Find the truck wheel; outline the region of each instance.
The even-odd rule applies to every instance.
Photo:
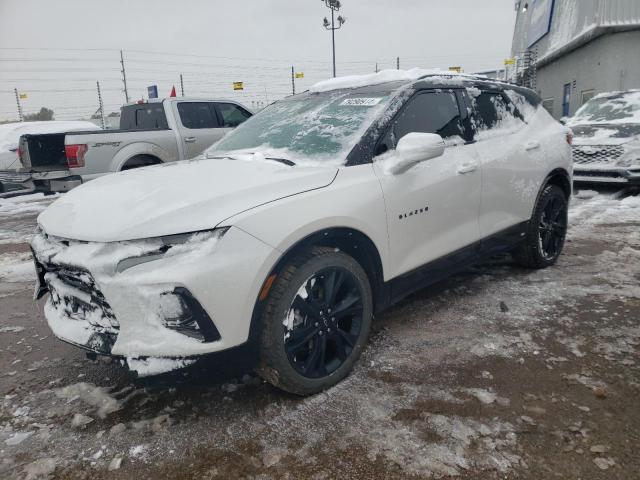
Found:
[[[125,163],[121,169],[123,171],[129,170],[162,163],[158,158],[148,155],[138,155],[131,158]]]
[[[534,268],[541,269],[555,264],[562,251],[566,237],[568,221],[568,201],[562,189],[555,185],[547,185],[539,198],[528,226],[525,241],[513,254],[515,259],[518,264],[527,268]]]
[[[372,293],[368,278],[361,266],[351,257],[332,248],[316,247],[292,258],[280,272],[270,290],[261,319],[262,330],[259,341],[259,374],[274,386],[298,395],[310,395],[331,387],[348,375],[360,355],[369,335],[372,319]]]

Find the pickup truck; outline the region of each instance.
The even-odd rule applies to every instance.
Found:
[[[235,101],[195,98],[171,97],[166,99],[127,104],[121,108],[120,129],[35,135],[23,135],[20,139],[18,151],[21,165],[12,173],[23,175],[22,187],[45,191],[67,191],[85,182],[109,173],[161,163],[193,158],[197,156],[231,130],[252,116],[250,110]],[[9,172],[0,172],[0,178],[5,175]]]

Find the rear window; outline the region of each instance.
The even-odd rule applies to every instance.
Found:
[[[201,129],[218,128],[219,126],[213,103],[207,102],[180,102],[177,106],[181,122],[184,127],[190,129]]]
[[[127,130],[167,129],[168,125],[163,105],[160,103],[155,104],[143,104],[123,107],[121,113],[120,128]]]
[[[509,102],[502,93],[486,91],[474,97],[474,107],[476,124],[477,130],[488,130],[494,128],[506,121],[518,119],[523,120],[521,115],[516,109],[513,103]]]

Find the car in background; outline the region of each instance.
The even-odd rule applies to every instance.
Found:
[[[123,358],[133,371],[155,373],[180,367],[200,356],[252,343],[259,351],[259,373],[270,383],[295,394],[313,394],[334,385],[349,373],[366,344],[374,315],[409,294],[489,256],[511,251],[520,265],[531,268],[548,268],[558,260],[564,244],[571,187],[570,131],[547,114],[535,92],[505,83],[445,72],[390,70],[371,75],[333,79],[267,107],[210,148],[201,159],[151,167],[98,179],[63,196],[41,213],[32,245],[38,276],[36,297],[51,293],[44,308],[49,325],[56,337],[94,352]]]
[[[574,133],[573,153],[575,182],[606,184],[633,184],[640,185],[640,90],[605,93],[598,95],[583,105],[567,123]]]
[[[18,122],[0,125],[0,193],[13,189],[20,189],[33,180],[52,178],[51,172],[44,171],[31,174],[22,170],[19,153],[19,143],[21,135],[32,134],[60,134],[64,132],[95,130],[96,125],[88,121],[55,121],[48,121]]]
[[[106,174],[157,164],[194,158],[233,129],[253,115],[247,108],[234,101],[179,97],[172,97],[161,100],[152,100],[125,105],[121,110],[120,129],[97,131],[71,132],[52,134],[31,134],[22,136],[19,143],[20,163],[15,172],[29,177],[31,186],[47,191],[67,191],[81,184]],[[46,172],[47,178],[41,178]]]

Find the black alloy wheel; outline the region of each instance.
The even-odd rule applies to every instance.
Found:
[[[306,281],[295,297],[283,325],[285,348],[289,361],[299,374],[309,378],[319,378],[330,374],[339,368],[351,354],[362,330],[363,300],[358,281],[352,273],[340,267],[331,267],[318,272]]]

